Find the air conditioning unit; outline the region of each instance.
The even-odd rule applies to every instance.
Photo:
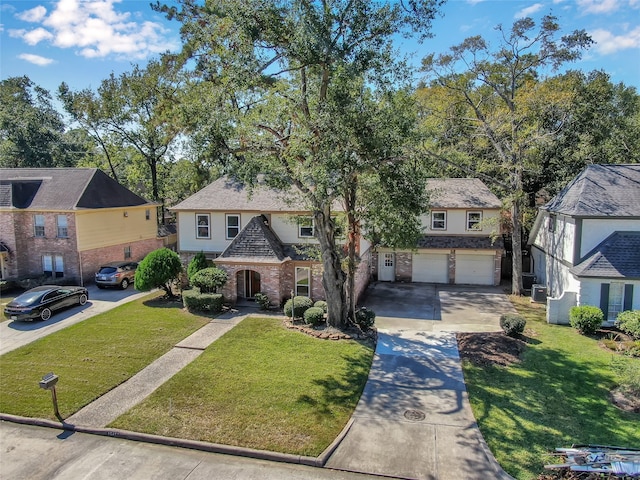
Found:
[[[538,284],[534,284],[532,287],[532,291],[531,296],[533,302],[546,302],[547,296],[547,290],[546,286]]]

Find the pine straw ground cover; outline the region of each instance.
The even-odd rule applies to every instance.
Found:
[[[112,427],[160,435],[295,454],[317,456],[335,439],[350,417],[359,399],[367,379],[373,356],[373,343],[350,340],[327,340],[315,338],[298,331],[287,329],[281,319],[248,317],[206,349],[204,353],[161,387],[143,402],[113,422]]]
[[[567,447],[573,444],[594,444],[640,447],[640,414],[618,408],[612,401],[612,393],[616,390],[618,379],[613,367],[616,362],[640,362],[640,359],[619,354],[603,347],[599,338],[580,335],[571,327],[546,324],[544,306],[531,303],[527,297],[510,297],[519,313],[527,319],[527,327],[522,337],[514,339],[500,333],[458,334],[458,341],[470,402],[481,431],[495,457],[505,470],[517,479],[560,478],[559,474],[544,471],[543,464],[558,463],[558,458],[547,455],[557,447]],[[572,476],[568,472],[566,478],[589,478]]]

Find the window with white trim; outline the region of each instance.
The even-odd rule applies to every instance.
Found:
[[[124,249],[124,259],[126,260],[131,259],[132,254],[131,253],[131,246],[125,246]]]
[[[66,215],[57,215],[57,237],[62,238],[67,238],[68,236],[68,228],[67,219]]]
[[[296,267],[295,272],[295,286],[296,296],[310,296],[310,267]]]
[[[231,239],[235,238],[238,234],[240,230],[240,215],[236,214],[226,214],[226,238]]]
[[[34,236],[37,237],[45,237],[45,219],[44,215],[40,214],[35,214],[33,218],[34,218]]]
[[[612,321],[616,320],[619,313],[623,311],[624,295],[624,283],[620,282],[611,282],[609,289],[608,311],[607,318],[608,321]]]
[[[468,211],[467,214],[467,230],[482,230],[481,224],[482,220],[482,211]]]
[[[210,214],[196,214],[196,238],[210,238]]]
[[[312,217],[308,216],[302,216],[298,218],[298,227],[299,229],[298,236],[302,238],[313,237],[314,235],[314,222]]]
[[[431,214],[431,230],[446,230],[446,211],[432,211]]]

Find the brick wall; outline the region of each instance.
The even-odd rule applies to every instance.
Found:
[[[363,254],[357,268],[355,276],[355,287],[356,305],[364,293],[371,280],[371,274],[372,266],[371,262],[373,256],[370,249]]]

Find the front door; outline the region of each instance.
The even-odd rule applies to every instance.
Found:
[[[379,270],[378,279],[381,281],[395,281],[395,253],[381,253],[379,256]]]
[[[261,288],[260,274],[258,272],[250,270],[243,270],[238,272],[237,273],[237,294],[238,298],[253,298],[255,294],[260,292]]]

